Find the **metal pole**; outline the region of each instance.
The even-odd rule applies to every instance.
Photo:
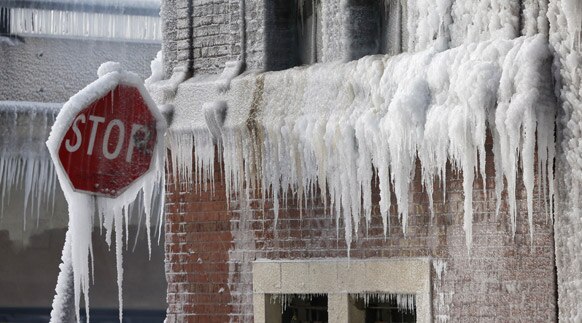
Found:
[[[50,323],[72,323],[76,322],[76,318],[74,298],[74,284],[72,260],[71,233],[67,230],[65,241],[62,252],[62,262],[59,267],[60,271],[55,289],[56,294],[53,300]]]

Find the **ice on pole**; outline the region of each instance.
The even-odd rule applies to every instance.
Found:
[[[56,296],[53,305],[52,322],[58,322],[67,306],[61,301],[68,299],[57,292],[67,289],[62,284],[73,285],[76,320],[80,320],[79,312],[82,298],[88,314],[89,302],[89,287],[91,283],[92,263],[100,259],[93,259],[92,246],[92,233],[96,225],[105,228],[105,240],[111,247],[113,231],[115,235],[115,245],[117,265],[117,279],[119,294],[120,322],[122,318],[123,247],[124,231],[127,236],[128,214],[130,205],[137,201],[143,203],[145,222],[149,224],[153,207],[163,185],[164,145],[163,137],[166,129],[166,124],[164,119],[146,90],[142,79],[134,73],[124,71],[119,64],[110,62],[101,65],[98,72],[99,78],[72,97],[62,108],[52,128],[47,144],[56,169],[57,175],[68,204],[69,214],[69,222],[66,245],[71,251],[63,250],[63,269],[72,268],[72,275],[63,275],[63,279],[59,276]],[[136,147],[131,146],[139,129],[131,128],[131,138],[123,142],[128,142],[127,153],[121,154],[124,150],[119,147],[123,136],[119,130],[118,145],[112,144],[113,139],[108,142],[107,138],[116,128],[123,129],[122,120],[116,119],[110,122],[106,129],[102,147],[96,147],[100,140],[95,138],[95,133],[81,133],[78,128],[80,122],[89,122],[89,119],[78,117],[81,112],[96,101],[109,95],[120,86],[137,89],[154,117],[156,134],[154,147]],[[149,171],[139,177],[114,198],[105,194],[92,195],[74,188],[70,177],[59,158],[59,150],[63,144],[70,152],[78,149],[89,140],[87,153],[103,154],[102,159],[111,159],[120,158],[130,162],[135,156],[130,154],[130,149],[151,149],[151,162]],[[65,140],[66,135],[71,129],[76,136],[74,140]],[[88,116],[94,120],[93,127],[101,120],[96,116]],[[119,109],[112,101],[111,109]],[[100,127],[107,127],[104,120]],[[65,277],[71,276],[72,282]],[[161,207],[159,215],[161,219]]]

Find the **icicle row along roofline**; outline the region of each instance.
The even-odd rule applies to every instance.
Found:
[[[176,181],[205,189],[213,182],[216,147],[220,152],[228,199],[260,189],[263,198],[272,198],[276,224],[279,209],[284,208],[291,193],[302,203],[320,197],[336,218],[343,220],[346,243],[349,247],[362,219],[369,223],[372,212],[372,181],[377,176],[380,194],[380,211],[387,234],[392,193],[396,195],[399,216],[405,235],[408,221],[409,185],[413,182],[416,159],[420,160],[423,184],[428,193],[432,211],[434,187],[437,178],[445,190],[447,164],[463,173],[464,209],[464,226],[467,248],[471,249],[473,212],[472,197],[476,171],[486,182],[485,145],[488,128],[493,138],[497,210],[499,214],[505,180],[513,234],[516,229],[518,171],[522,171],[526,194],[530,235],[533,242],[534,173],[541,174],[538,188],[544,195],[547,211],[551,215],[554,196],[553,166],[555,153],[554,134],[556,106],[551,79],[551,56],[545,36],[540,35],[510,40],[498,40],[468,44],[441,52],[431,49],[419,53],[394,56],[369,56],[353,62],[322,64],[278,72],[244,76],[234,80],[230,92],[225,94],[229,111],[218,138],[205,127],[203,111],[192,110],[193,103],[178,96],[174,103],[189,114],[182,119],[177,108],[176,121],[169,142]]]
[[[56,183],[57,183],[54,168],[44,143],[47,134],[62,104],[52,104],[33,102],[0,101],[0,190],[1,194],[0,201],[0,222],[8,210],[12,194],[19,189],[23,189],[23,230],[28,229],[27,220],[30,215],[35,215],[34,222],[37,226],[41,217],[42,206],[47,204],[49,213],[54,211]]]

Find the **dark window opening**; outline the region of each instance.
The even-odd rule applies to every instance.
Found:
[[[406,14],[403,2],[398,0],[349,0],[348,5],[348,31],[350,43],[349,46],[349,55],[351,59],[357,59],[367,55],[382,54],[397,54],[403,52],[404,46],[403,28],[402,27],[405,23]]]
[[[0,7],[0,35],[9,35],[10,33],[10,9],[8,8],[4,8]]]
[[[350,315],[352,320],[367,323],[405,323],[416,322],[416,308],[414,295],[378,294],[369,294],[365,295],[350,295],[350,302],[352,306]]]
[[[274,0],[265,2],[266,9],[265,14],[266,27],[265,28],[266,44],[265,49],[266,53],[265,62],[265,66],[267,70],[281,70],[302,65],[311,64],[320,61],[321,51],[321,4],[320,0]]]
[[[323,323],[328,322],[328,298],[327,294],[285,294],[281,295],[270,295],[269,297],[271,305],[275,305],[279,310],[270,312],[267,316],[267,322],[296,323]]]

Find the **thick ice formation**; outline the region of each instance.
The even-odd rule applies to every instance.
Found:
[[[145,41],[161,41],[161,22],[160,17],[154,14],[160,7],[160,0],[64,0],[55,1],[49,0],[34,8],[10,8],[10,30],[16,34],[32,34],[107,38],[128,39],[133,39]]]
[[[23,188],[24,194],[24,202],[23,227],[26,231],[28,216],[35,214],[37,222],[40,217],[41,207],[45,205],[54,206],[54,197],[56,186],[56,178],[53,164],[49,157],[44,141],[56,116],[62,105],[33,102],[0,101],[0,214],[5,213],[5,208],[10,200],[12,191]]]
[[[582,3],[577,0],[551,0],[548,15],[551,28],[549,35],[550,43],[555,55],[555,70],[556,92],[561,102],[561,112],[558,119],[559,125],[557,134],[559,142],[556,169],[560,199],[557,204],[557,211],[561,215],[555,219],[554,228],[554,233],[556,256],[558,299],[558,307],[560,320],[572,322],[582,322],[582,309],[579,304],[582,297],[582,259],[580,251],[582,244],[582,210],[580,205],[582,180],[582,134],[580,130],[582,126],[582,70],[580,62],[582,61],[581,33],[582,27]]]
[[[150,218],[154,210],[158,210],[160,226],[163,220],[161,212],[163,201],[157,201],[155,197],[163,199],[164,172],[163,167],[165,146],[164,145],[165,122],[159,111],[155,110],[157,122],[157,142],[150,172],[140,178],[115,200],[107,197],[89,195],[75,191],[71,187],[62,167],[56,167],[57,175],[69,206],[69,228],[65,248],[69,247],[70,251],[64,250],[62,270],[72,269],[72,282],[65,278],[69,276],[66,272],[60,274],[57,289],[57,295],[53,303],[52,322],[59,322],[67,306],[60,301],[68,299],[58,292],[67,289],[63,284],[74,286],[74,298],[77,322],[79,319],[80,300],[82,295],[88,314],[89,296],[93,258],[92,253],[92,234],[96,216],[100,225],[105,229],[105,239],[111,246],[113,230],[115,233],[115,240],[117,267],[117,279],[119,291],[120,322],[122,318],[122,283],[123,277],[122,256],[124,231],[127,245],[127,229],[130,206],[136,201],[143,203],[146,225],[148,232],[148,243],[151,247],[149,234]],[[120,71],[111,63],[99,69],[103,72],[110,71],[72,97],[63,107],[56,119],[47,142],[52,159],[57,163],[60,141],[70,126],[69,122],[94,99],[102,97],[118,83],[134,86],[139,89],[145,101],[151,106],[155,105],[144,87],[143,82],[136,74]]]
[[[407,31],[409,36],[407,47],[409,51],[418,51],[433,47],[443,49],[456,47],[463,44],[467,44],[495,39],[512,39],[520,35],[532,36],[538,33],[547,34],[548,30],[548,23],[546,15],[548,8],[548,0],[526,0],[522,1],[508,0],[483,0],[478,2],[445,0],[432,1],[422,0],[412,0],[407,2]]]
[[[495,159],[498,211],[505,179],[507,183],[511,221],[515,232],[517,172],[521,169],[526,190],[531,235],[535,167],[544,176],[540,188],[546,191],[549,205],[553,202],[554,117],[556,110],[551,82],[551,56],[544,35],[509,40],[503,39],[467,44],[441,52],[433,48],[413,54],[406,53],[396,56],[368,56],[354,62],[321,64],[278,72],[247,76],[254,85],[251,97],[242,99],[235,94],[229,97],[227,118],[219,134],[200,128],[183,133],[174,132],[171,137],[172,162],[176,178],[199,187],[213,180],[215,147],[221,148],[228,197],[251,193],[246,188],[260,189],[263,198],[272,197],[276,222],[280,208],[284,208],[289,196],[297,197],[302,204],[320,197],[344,228],[346,243],[350,245],[362,219],[370,221],[372,210],[372,183],[377,179],[380,192],[380,211],[387,233],[392,191],[396,197],[398,212],[405,234],[408,216],[409,187],[413,179],[417,158],[422,166],[422,181],[431,201],[436,180],[446,189],[446,170],[448,164],[463,174],[466,243],[469,250],[472,242],[472,201],[475,172],[479,172],[485,182],[485,144],[488,129],[492,134]],[[191,178],[192,164],[198,177]]]

